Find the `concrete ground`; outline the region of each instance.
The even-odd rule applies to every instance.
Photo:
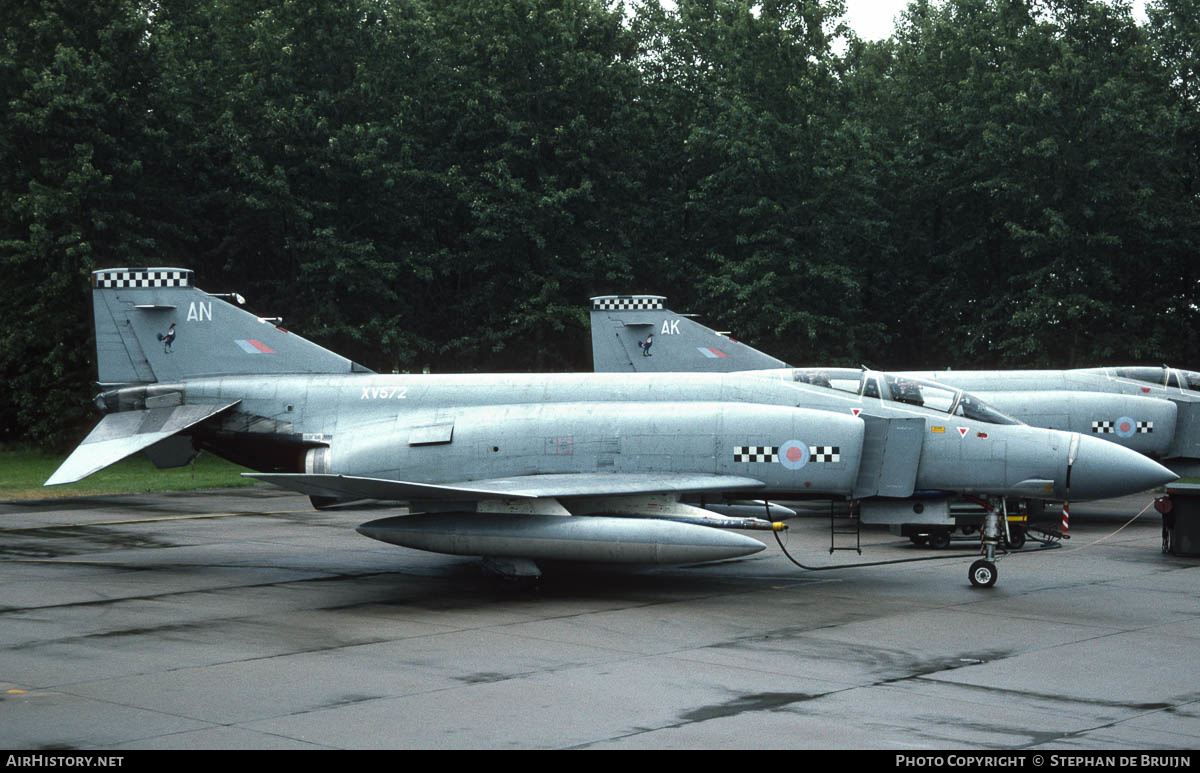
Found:
[[[0,503],[0,747],[12,749],[387,748],[770,748],[1163,750],[1200,748],[1200,559],[1162,554],[1159,517],[1152,509],[1121,530],[1152,498],[1148,495],[1072,508],[1072,539],[1057,550],[1012,555],[1000,561],[997,587],[974,590],[965,576],[978,542],[958,542],[942,552],[920,549],[882,530],[863,531],[865,552],[830,555],[827,519],[797,518],[786,537],[788,548],[809,565],[950,554],[957,559],[816,572],[795,568],[766,533],[767,550],[745,559],[707,565],[636,570],[559,568],[534,589],[514,590],[480,574],[478,560],[417,552],[367,540],[353,526],[393,512],[380,508],[313,512],[304,497],[265,489]]]

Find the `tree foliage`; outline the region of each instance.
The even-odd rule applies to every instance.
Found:
[[[622,4],[600,0],[278,0],[80,0],[7,0],[0,32],[0,264],[6,272],[0,316],[0,431],[4,438],[66,444],[87,424],[88,381],[94,374],[88,275],[101,267],[167,265],[192,268],[205,290],[241,292],[261,315],[282,315],[302,333],[377,370],[588,370],[586,299],[605,293],[655,292],[772,353],[796,363],[892,367],[1075,366],[1137,361],[1187,364],[1197,342],[1200,223],[1200,10],[1197,0],[1149,0],[1147,22],[1135,20],[1128,0],[913,0],[889,40],[860,42],[844,27],[842,0],[687,0]]]

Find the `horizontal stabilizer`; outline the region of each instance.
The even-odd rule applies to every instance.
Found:
[[[58,485],[76,482],[118,461],[238,404],[240,400],[229,403],[214,405],[186,405],[119,412],[106,415],[85,439],[60,466],[44,485]]]
[[[438,485],[374,478],[327,474],[242,473],[247,476],[312,496],[331,496],[343,499],[419,500],[479,500],[501,498],[529,499],[533,498],[713,491],[750,490],[764,487],[764,482],[744,477],[703,474],[629,474],[609,473],[545,474]]]

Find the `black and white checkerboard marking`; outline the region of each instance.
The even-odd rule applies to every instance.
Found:
[[[840,447],[834,446],[809,446],[810,458],[810,462],[821,463],[835,463],[840,461]]]
[[[777,446],[735,446],[733,462],[770,463],[779,461]],[[835,463],[840,462],[840,446],[808,446],[809,452],[809,461],[815,463]]]
[[[778,461],[778,447],[756,446],[734,446],[734,462],[771,463]]]
[[[189,285],[191,271],[179,270],[138,269],[139,270],[98,271],[94,273],[94,287],[105,289],[130,288],[176,287],[185,287]]]
[[[665,298],[661,296],[608,296],[592,298],[593,305],[592,310],[597,311],[630,310],[660,310],[664,309]]]
[[[1114,434],[1116,431],[1116,421],[1093,421],[1091,430],[1093,434]],[[1136,433],[1141,434],[1148,434],[1153,433],[1154,423],[1151,421],[1135,421]]]

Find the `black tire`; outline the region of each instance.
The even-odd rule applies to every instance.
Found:
[[[943,549],[949,546],[951,542],[951,533],[947,530],[937,530],[930,533],[929,538],[929,546],[936,549]]]
[[[910,540],[914,545],[919,546],[925,546],[928,542],[928,535],[911,535]]]
[[[997,571],[995,565],[991,562],[985,559],[980,559],[973,563],[969,569],[968,576],[973,587],[986,588],[992,587],[995,583],[997,578]]]
[[[1007,542],[1008,547],[1015,550],[1021,549],[1024,545],[1026,541],[1026,532],[1023,525],[1018,525],[1010,524],[1009,529],[1009,539]]]

